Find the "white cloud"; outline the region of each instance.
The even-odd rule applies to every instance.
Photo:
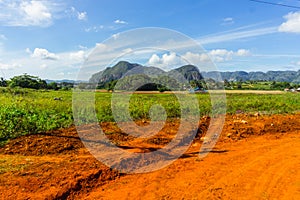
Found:
[[[0,70],[10,70],[14,69],[18,67],[20,67],[20,65],[15,63],[11,64],[7,64],[3,63],[0,62]]]
[[[98,53],[103,52],[112,51],[112,48],[111,48],[105,44],[101,43],[96,43],[96,49]]]
[[[79,12],[77,16],[78,19],[81,20],[87,20],[87,12]]]
[[[47,67],[47,65],[45,64],[43,64],[39,67],[42,69],[46,69]]]
[[[218,56],[229,57],[233,55],[233,51],[229,51],[225,49],[213,49],[215,50],[211,50],[210,53],[212,56]]]
[[[235,52],[231,50],[223,49],[216,49],[208,52],[213,61],[218,62],[223,62],[232,60],[235,58],[233,58],[234,56],[239,57],[250,56],[251,54],[249,50],[243,49],[239,49]]]
[[[60,58],[56,55],[57,54],[51,53],[46,49],[39,48],[35,48],[31,56],[34,58],[40,58],[46,60],[56,60]]]
[[[57,75],[62,77],[66,75],[65,74],[64,72],[60,72],[58,73],[57,74]]]
[[[163,54],[161,57],[156,54],[152,54],[147,64],[153,66],[169,69],[171,67],[179,66],[188,63],[198,66],[202,66],[206,63],[207,64],[212,61],[217,62],[224,62],[234,60],[235,57],[239,57],[250,56],[251,54],[249,50],[244,49],[240,49],[236,51],[229,50],[225,49],[214,49],[206,53],[197,53],[187,52],[180,57],[175,54],[176,53]]]
[[[119,19],[118,19],[113,22],[116,24],[129,24],[127,22]]]
[[[30,48],[26,48],[25,51],[26,53],[31,54],[32,54],[32,50],[31,52]]]
[[[11,66],[7,64],[1,63],[0,64],[0,69],[9,69]]]
[[[86,58],[86,54],[85,51],[81,50],[79,51],[70,53],[70,59],[73,60],[82,61]]]
[[[205,62],[209,62],[210,60],[210,58],[208,54],[202,53],[199,54],[195,53],[187,52],[187,53],[183,55],[183,58],[188,61],[192,64],[195,65],[199,65],[199,63]]]
[[[214,49],[216,50],[211,50],[209,53],[214,61],[219,62],[221,62],[231,60],[233,55],[234,55],[234,52],[233,51],[229,51],[225,49]]]
[[[157,54],[153,54],[148,61],[148,63],[147,64],[151,66],[159,67],[163,69],[167,69],[174,68],[174,67],[182,65],[184,62],[180,57],[175,54],[177,53],[172,52],[171,53],[167,53],[163,54],[160,58]]]
[[[283,17],[286,19],[286,22],[283,23],[279,26],[278,31],[281,32],[296,33],[300,33],[300,11],[298,12],[291,12]]]
[[[250,51],[245,49],[239,49],[236,53],[237,56],[247,56],[251,55]]]
[[[269,27],[265,28],[260,28],[249,30],[239,30],[237,31],[235,30],[222,33],[211,35],[200,38],[197,40],[200,44],[204,44],[219,43],[223,42],[232,41],[245,38],[257,37],[258,36],[270,34],[275,33],[278,31],[278,27]]]
[[[0,34],[0,40],[7,40],[6,36],[2,34]]]
[[[76,9],[75,7],[71,7],[70,9],[65,11],[70,17],[75,17],[79,20],[87,20],[88,16],[87,17],[87,12],[85,11],[81,12]]]
[[[0,24],[7,26],[39,26],[46,27],[52,24],[53,20],[53,14],[55,11],[55,3],[48,0],[41,1],[31,0],[24,0],[20,1],[16,0],[4,0],[0,2],[0,8],[1,12],[0,17]]]
[[[117,34],[113,34],[112,36],[114,40],[118,39],[120,35],[118,32]]]
[[[100,26],[92,26],[84,29],[85,32],[98,32],[103,29],[104,29],[104,26],[102,25],[98,25]]]
[[[227,17],[222,20],[222,22],[223,20],[222,25],[229,25],[234,24],[234,19],[231,17]]]
[[[87,50],[88,48],[87,47],[82,45],[78,45],[79,49],[83,50]]]
[[[161,59],[160,58],[157,54],[153,54],[150,58],[148,62],[151,66],[154,66],[161,63]]]

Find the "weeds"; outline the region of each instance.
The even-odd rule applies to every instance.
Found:
[[[37,133],[71,126],[73,124],[72,101],[72,91],[40,91],[28,89],[18,89],[15,91],[8,88],[0,88],[0,143],[4,144],[6,140],[23,135]],[[211,109],[210,94],[196,94],[199,101],[199,107],[196,105],[190,105],[186,107],[180,105],[175,95],[161,93],[163,94],[135,94],[131,96],[129,104],[129,110],[130,116],[133,120],[146,119],[150,119],[149,111],[153,105],[159,105],[164,108],[168,119],[181,118],[181,111],[192,113],[199,108],[201,116],[211,114]],[[261,112],[267,114],[292,113],[300,110],[300,94],[290,93],[284,94],[227,94],[227,113],[235,113],[239,111],[244,112]],[[115,121],[111,107],[111,93],[95,93],[95,107],[97,118],[99,122]],[[122,112],[116,114],[122,120],[129,120],[127,115]],[[128,107],[119,100],[120,107],[126,110]],[[81,123],[88,123],[92,115],[87,117]],[[163,117],[164,112],[156,107],[156,111]],[[54,97],[60,97],[62,101],[55,101]],[[89,108],[82,113],[87,113],[91,108]]]

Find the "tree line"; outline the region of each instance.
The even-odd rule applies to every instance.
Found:
[[[48,83],[40,78],[36,76],[29,75],[25,73],[25,74],[17,76],[15,76],[9,80],[5,80],[2,76],[0,79],[0,87],[6,87],[17,88],[17,87],[21,88],[40,89],[60,90],[68,90],[74,87],[74,83],[64,82],[60,83],[52,82]]]

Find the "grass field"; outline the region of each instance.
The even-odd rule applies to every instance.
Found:
[[[36,133],[70,126],[73,124],[72,101],[72,91],[47,91],[23,89],[18,89],[0,88],[0,142],[23,135]],[[246,93],[226,93],[227,103],[227,113],[246,112],[260,112],[263,114],[288,113],[293,113],[300,110],[300,93]],[[166,110],[168,118],[173,118],[180,117],[180,106],[176,98],[173,94],[153,94],[134,94],[130,100],[130,109],[131,117],[135,120],[149,118],[149,110],[153,104],[161,104]],[[111,110],[111,93],[103,93],[97,92],[95,96],[96,102],[96,111],[99,122],[114,121]],[[196,94],[199,101],[199,108],[201,116],[209,114],[211,106],[209,94]],[[55,97],[59,97],[63,100],[54,100]]]

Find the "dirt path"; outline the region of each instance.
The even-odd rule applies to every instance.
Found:
[[[218,145],[216,151],[210,154],[202,160],[198,160],[196,156],[188,158],[180,159],[170,166],[162,170],[153,173],[133,175],[128,175],[95,190],[86,197],[86,199],[300,199],[300,134],[290,134],[279,138],[268,136],[263,136],[250,139],[235,143]]]
[[[255,116],[242,114],[227,116],[225,125],[219,141],[211,153],[202,159],[197,158],[201,142],[196,142],[182,157],[166,168],[155,172],[143,174],[120,174],[116,171],[110,169],[95,159],[82,144],[74,128],[60,130],[48,133],[21,137],[12,141],[0,150],[0,199],[141,199],[300,199],[300,114],[290,115]],[[140,148],[163,147],[172,137],[178,124],[174,121],[167,124],[165,128],[153,138],[143,141],[135,140],[120,131],[114,124],[105,123],[101,126],[108,132],[111,140],[123,145],[135,146]],[[208,119],[203,119],[199,129],[204,133],[207,127]]]

